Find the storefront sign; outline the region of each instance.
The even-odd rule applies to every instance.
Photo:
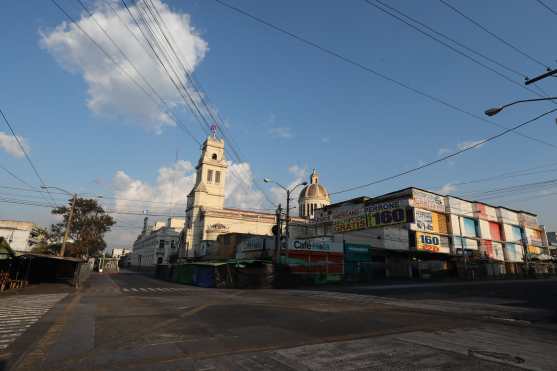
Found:
[[[543,253],[543,249],[539,247],[531,245],[529,245],[527,249],[527,252],[530,254],[539,255]]]
[[[274,249],[274,239],[269,237],[251,237],[241,240],[236,247],[236,258],[239,259],[262,258],[266,256],[271,254]]]
[[[524,225],[527,226],[534,227],[538,225],[537,217],[533,215],[525,213],[521,213],[517,216],[519,217],[519,222]]]
[[[502,243],[497,242],[489,240],[481,240],[481,250],[484,255],[488,258],[494,260],[500,261],[504,261],[504,256],[503,247]]]
[[[474,211],[473,203],[466,201],[453,197],[447,197],[447,205],[446,212],[448,213],[460,215],[469,217],[473,217]]]
[[[542,234],[544,233],[540,230],[535,229],[531,228],[525,228],[526,235],[528,240],[528,243],[539,246],[542,245],[543,247],[543,239]]]
[[[440,233],[443,234],[447,234],[448,232],[446,216],[445,214],[419,209],[414,209],[415,221],[415,228],[419,231]]]
[[[324,252],[328,252],[343,253],[343,244],[340,242],[334,242],[329,240],[323,239],[295,239],[289,241],[288,250],[301,251]]]
[[[424,209],[440,212],[445,212],[445,200],[443,196],[438,195],[431,193],[425,192],[420,190],[414,189],[413,192],[413,203],[414,207]]]
[[[482,219],[492,221],[497,221],[497,213],[495,208],[481,203],[475,203],[474,205],[474,209],[475,211],[474,216],[480,219]]]
[[[334,228],[336,233],[340,233],[369,228],[381,227],[410,222],[409,210],[406,206],[408,203],[403,200],[394,200],[392,201],[368,205],[360,208],[345,211],[344,218],[338,218],[344,214],[339,213],[335,214]]]
[[[498,208],[497,210],[497,214],[498,218],[501,223],[518,225],[519,224],[519,220],[518,215],[516,212],[502,208]]]
[[[416,249],[420,251],[427,251],[435,253],[441,253],[448,254],[450,253],[449,242],[448,237],[445,237],[437,235],[419,232],[416,232]]]
[[[523,247],[519,244],[505,243],[504,248],[505,261],[508,262],[521,262],[523,261],[524,251]]]

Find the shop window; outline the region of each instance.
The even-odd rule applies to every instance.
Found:
[[[221,176],[221,172],[220,171],[216,171],[215,174],[215,183],[218,184],[220,183]]]
[[[208,183],[212,183],[213,179],[213,170],[208,170],[207,175],[207,181]]]

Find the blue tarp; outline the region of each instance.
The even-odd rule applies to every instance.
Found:
[[[193,272],[193,284],[200,287],[211,288],[215,288],[215,267],[207,265],[197,265]]]

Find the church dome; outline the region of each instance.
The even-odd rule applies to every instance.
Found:
[[[330,204],[330,197],[325,187],[319,183],[319,175],[315,169],[313,169],[310,179],[310,183],[301,190],[298,200],[299,208],[299,216],[313,219],[315,210],[321,208]]]
[[[299,201],[302,201],[307,198],[323,200],[329,200],[329,196],[327,191],[323,185],[317,183],[313,183],[315,184],[310,184],[304,187],[300,193],[299,197]]]

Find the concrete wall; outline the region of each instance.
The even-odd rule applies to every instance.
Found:
[[[12,249],[18,252],[28,252],[31,250],[31,246],[29,246],[29,240],[31,231],[34,225],[32,222],[19,221],[5,220],[0,220],[0,236],[4,237],[9,244]]]

